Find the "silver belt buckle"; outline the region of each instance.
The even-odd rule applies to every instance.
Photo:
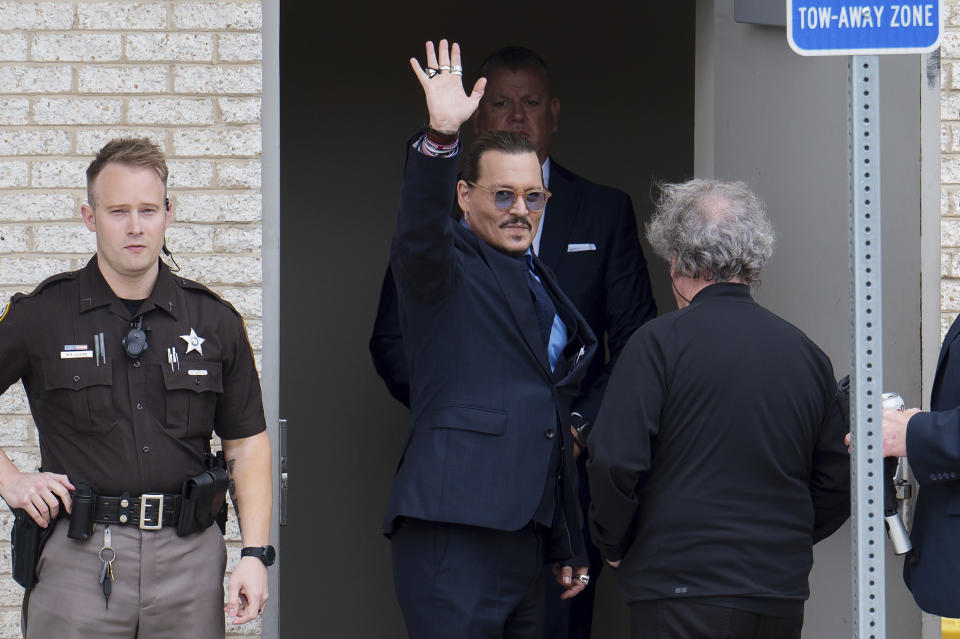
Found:
[[[163,516],[164,494],[143,494],[140,499],[140,507],[139,528],[142,530],[160,530],[163,525],[162,520]],[[156,503],[156,518],[155,523],[147,523],[148,513],[147,514],[148,503]]]

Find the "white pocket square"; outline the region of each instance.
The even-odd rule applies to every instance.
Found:
[[[568,244],[567,253],[590,251],[596,251],[597,249],[596,244],[592,243],[572,243]]]

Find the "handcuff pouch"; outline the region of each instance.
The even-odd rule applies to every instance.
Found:
[[[225,532],[225,518],[221,518],[221,510],[225,516],[226,504],[225,502],[229,481],[225,468],[214,466],[185,481],[182,488],[182,496],[181,509],[177,529],[178,534],[182,536],[204,530],[215,522],[220,524],[221,532]]]

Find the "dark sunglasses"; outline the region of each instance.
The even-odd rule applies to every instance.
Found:
[[[503,210],[508,210],[513,206],[517,199],[522,197],[527,209],[534,212],[542,210],[546,205],[551,193],[543,189],[535,188],[522,191],[518,191],[507,187],[497,187],[485,186],[469,181],[466,182],[471,186],[486,191],[492,195],[496,208]]]

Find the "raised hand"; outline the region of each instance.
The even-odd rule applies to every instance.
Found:
[[[478,79],[470,95],[466,95],[463,86],[460,48],[457,42],[448,47],[447,39],[441,39],[436,51],[431,41],[426,42],[426,58],[428,71],[424,70],[416,58],[410,58],[410,65],[424,90],[429,114],[430,127],[444,133],[456,133],[464,121],[469,119],[478,106],[486,84],[486,78]]]

